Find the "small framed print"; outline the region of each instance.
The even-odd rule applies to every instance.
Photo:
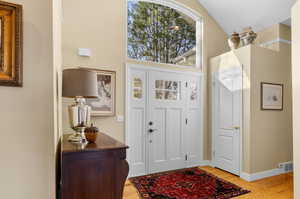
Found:
[[[283,109],[283,84],[268,83],[262,82],[261,85],[261,110],[275,110],[282,111]]]
[[[96,69],[92,71],[94,71],[97,73],[97,77],[98,89],[99,98],[97,99],[87,99],[87,104],[91,106],[92,112],[92,116],[114,116],[115,114],[115,100],[116,80],[116,72],[114,71],[98,70]]]

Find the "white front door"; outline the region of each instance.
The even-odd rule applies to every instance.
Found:
[[[185,125],[185,90],[184,82],[181,75],[162,72],[149,72],[149,88],[148,86],[149,93],[149,115],[148,130],[149,152],[149,172],[154,173],[168,170],[172,170],[185,167],[185,161],[184,140],[183,140]]]
[[[198,166],[202,160],[203,144],[202,134],[201,87],[201,75],[189,75],[163,70],[161,71],[157,69],[153,70],[141,67],[129,67],[127,83],[127,99],[128,105],[127,109],[126,142],[129,146],[128,157],[130,168],[130,176],[136,176],[194,166]]]
[[[225,170],[234,174],[239,175],[240,173],[240,138],[242,119],[242,75],[242,71],[241,67],[236,67],[219,73],[215,75],[214,86],[214,125],[214,160],[215,166],[221,169]]]

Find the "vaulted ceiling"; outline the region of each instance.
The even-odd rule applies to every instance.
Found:
[[[259,31],[263,29],[271,26],[277,23],[287,22],[291,15],[291,9],[293,5],[297,0],[198,0],[208,11],[211,16],[219,23],[226,33],[230,34],[234,31],[240,32],[244,28],[248,27],[252,27],[255,31]]]

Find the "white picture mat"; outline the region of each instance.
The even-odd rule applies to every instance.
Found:
[[[262,108],[265,109],[270,109],[281,110],[283,107],[283,86],[281,85],[262,83]]]
[[[116,79],[116,73],[113,71],[98,70],[94,69],[97,73],[97,78],[98,90],[99,98],[97,99],[87,99],[87,104],[91,106],[92,110],[92,116],[114,116],[115,114],[115,99]]]

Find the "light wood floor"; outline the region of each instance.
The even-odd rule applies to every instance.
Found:
[[[247,182],[238,177],[231,174],[215,168],[209,167],[200,167],[200,168],[217,176],[221,178],[237,185],[243,188],[251,191],[251,193],[237,197],[237,199],[293,199],[293,174],[291,173],[272,177],[260,180],[253,182]],[[134,186],[128,181],[127,181],[125,185],[123,199],[139,199],[139,196]]]

